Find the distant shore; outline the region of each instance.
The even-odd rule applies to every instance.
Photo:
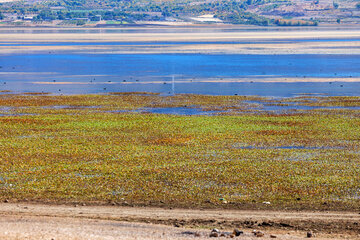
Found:
[[[100,29],[44,28],[0,28],[0,54],[9,54],[43,52],[50,52],[57,53],[65,51],[98,54],[124,54],[129,53],[133,54],[152,53],[191,53],[214,54],[360,54],[360,29],[352,28],[348,29],[308,28],[261,28],[257,27],[241,28],[228,27],[226,28],[210,27],[197,31],[188,27],[153,27],[149,28],[126,28],[127,32],[112,32],[105,28]],[[121,43],[137,43],[137,46],[119,45],[110,45],[114,42]],[[65,45],[56,45],[47,46],[42,43],[69,43]],[[89,45],[85,44],[75,45],[70,43],[97,43]],[[26,43],[38,43],[30,46],[24,45]],[[154,43],[163,43],[154,47]],[[168,45],[166,43],[180,43]],[[31,34],[36,30],[36,34]]]
[[[84,25],[80,26],[76,25],[58,25],[49,22],[47,23],[38,24],[30,22],[24,22],[21,24],[10,23],[4,22],[0,22],[0,29],[3,28],[55,28],[62,29],[71,28],[75,29],[98,28],[115,28],[119,29],[124,28],[135,28],[168,27],[180,27],[209,28],[227,28],[231,27],[236,28],[267,28],[290,29],[298,28],[302,29],[315,28],[319,29],[324,28],[340,29],[353,28],[360,28],[360,24],[354,23],[344,23],[340,24],[336,23],[321,23],[316,26],[283,26],[271,25],[267,26],[255,25],[238,24],[224,23],[207,23],[185,22],[159,21],[140,21],[135,23],[117,24],[110,24],[104,23],[89,25]]]

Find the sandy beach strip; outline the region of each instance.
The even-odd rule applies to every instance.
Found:
[[[136,32],[132,33],[41,33],[37,34],[25,33],[5,33],[1,34],[0,42],[115,42],[131,42],[182,41],[228,41],[251,40],[270,40],[293,39],[324,39],[331,38],[335,39],[342,38],[360,38],[360,30],[338,31],[333,30],[331,31],[291,31],[287,32],[273,31],[232,32],[208,32],[166,33],[156,33],[146,32],[140,33]]]
[[[100,41],[98,45],[70,45],[43,45],[39,44],[34,46],[18,45],[13,46],[7,45],[0,46],[0,54],[25,54],[38,53],[47,54],[66,53],[66,52],[78,54],[162,54],[187,53],[192,54],[196,53],[205,54],[270,54],[274,55],[287,54],[344,54],[348,55],[360,54],[360,41],[347,41],[329,42],[325,41],[305,42],[295,42],[275,43],[232,43],[228,44],[218,43],[206,43],[174,44],[160,44],[148,43],[132,45],[102,45]]]
[[[310,30],[269,31],[264,30],[252,31],[233,31],[227,32],[211,31],[215,28],[208,28],[202,31],[191,31],[187,28],[176,29],[171,27],[168,32],[161,28],[147,28],[132,32],[115,33],[103,32],[99,28],[97,33],[90,31],[82,32],[78,29],[73,33],[66,32],[58,33],[55,28],[48,30],[53,32],[40,32],[35,34],[31,32],[39,29],[28,29],[21,33],[9,33],[4,32],[0,34],[0,55],[12,54],[45,53],[62,53],[66,52],[90,54],[158,54],[167,53],[174,54],[189,53],[212,54],[360,54],[360,29],[340,30],[324,30],[320,31]],[[134,43],[134,45],[122,43]],[[32,45],[21,45],[30,43]]]

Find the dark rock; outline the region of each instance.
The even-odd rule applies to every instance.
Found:
[[[277,238],[277,236],[275,235],[270,235],[270,238]]]
[[[256,230],[253,231],[253,232],[256,237],[263,237],[264,235],[264,233],[260,231]]]
[[[219,233],[217,232],[211,232],[209,236],[212,237],[219,237]]]
[[[280,226],[285,227],[294,227],[289,224],[285,223],[280,223]]]
[[[307,238],[311,238],[315,236],[314,235],[311,231],[309,232],[307,232]]]
[[[257,225],[259,226],[270,226],[274,225],[270,222],[263,222],[259,224]]]
[[[235,230],[234,228],[233,233],[235,236],[239,236],[244,233],[243,232],[243,231],[236,229]]]
[[[9,201],[10,200],[6,199],[5,198],[4,203],[8,203]]]

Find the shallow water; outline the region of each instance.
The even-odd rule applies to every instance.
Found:
[[[83,93],[93,93],[133,91],[139,91],[158,92],[163,94],[186,93],[206,94],[279,96],[283,97],[292,96],[298,93],[321,93],[329,95],[360,95],[360,82],[336,82],[338,78],[360,78],[360,55],[311,55],[307,54],[299,55],[276,55],[180,54],[82,54],[70,53],[68,54],[42,54],[4,55],[0,57],[0,90],[10,90],[18,92],[40,91],[66,94]],[[283,83],[275,83],[265,82],[275,78],[297,78],[302,81],[313,77],[318,78],[328,78],[329,82]]]
[[[42,74],[51,73],[50,76],[59,77],[58,81],[67,76],[76,81],[90,81],[92,76],[100,76],[99,80],[104,81],[108,80],[119,81],[125,80],[130,81],[132,77],[140,78],[140,80],[157,79],[174,75],[179,76],[176,80],[184,78],[202,78],[207,77],[211,78],[246,77],[307,77],[360,77],[360,55],[313,55],[309,54],[297,55],[243,55],[215,54],[211,55],[201,54],[88,54],[28,54],[24,55],[8,55],[0,58],[1,71],[9,74],[2,74],[2,79],[13,76],[17,73],[33,81],[38,78],[25,76],[29,73],[38,73]],[[81,75],[88,78],[81,79]]]
[[[309,106],[303,105],[299,102],[295,102],[283,104],[274,104],[258,101],[246,101],[246,103],[255,104],[259,106],[254,107],[250,107],[251,110],[259,110],[268,112],[283,113],[290,113],[302,111],[306,111],[320,109],[325,109],[330,110],[335,109],[356,110],[360,110],[360,107],[354,106],[350,107],[338,106]]]

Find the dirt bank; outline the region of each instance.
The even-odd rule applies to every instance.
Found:
[[[245,234],[241,239],[254,239],[252,232],[255,229],[265,232],[264,238],[270,238],[270,234],[276,235],[278,239],[303,239],[308,231],[314,231],[318,239],[360,239],[360,214],[356,212],[299,212],[265,211],[211,210],[171,209],[107,206],[74,206],[6,203],[0,205],[0,239],[7,239],[142,239],[169,239],[208,238],[211,228],[217,227],[223,231],[230,231],[236,227],[242,229]],[[195,231],[199,236],[195,237]]]

